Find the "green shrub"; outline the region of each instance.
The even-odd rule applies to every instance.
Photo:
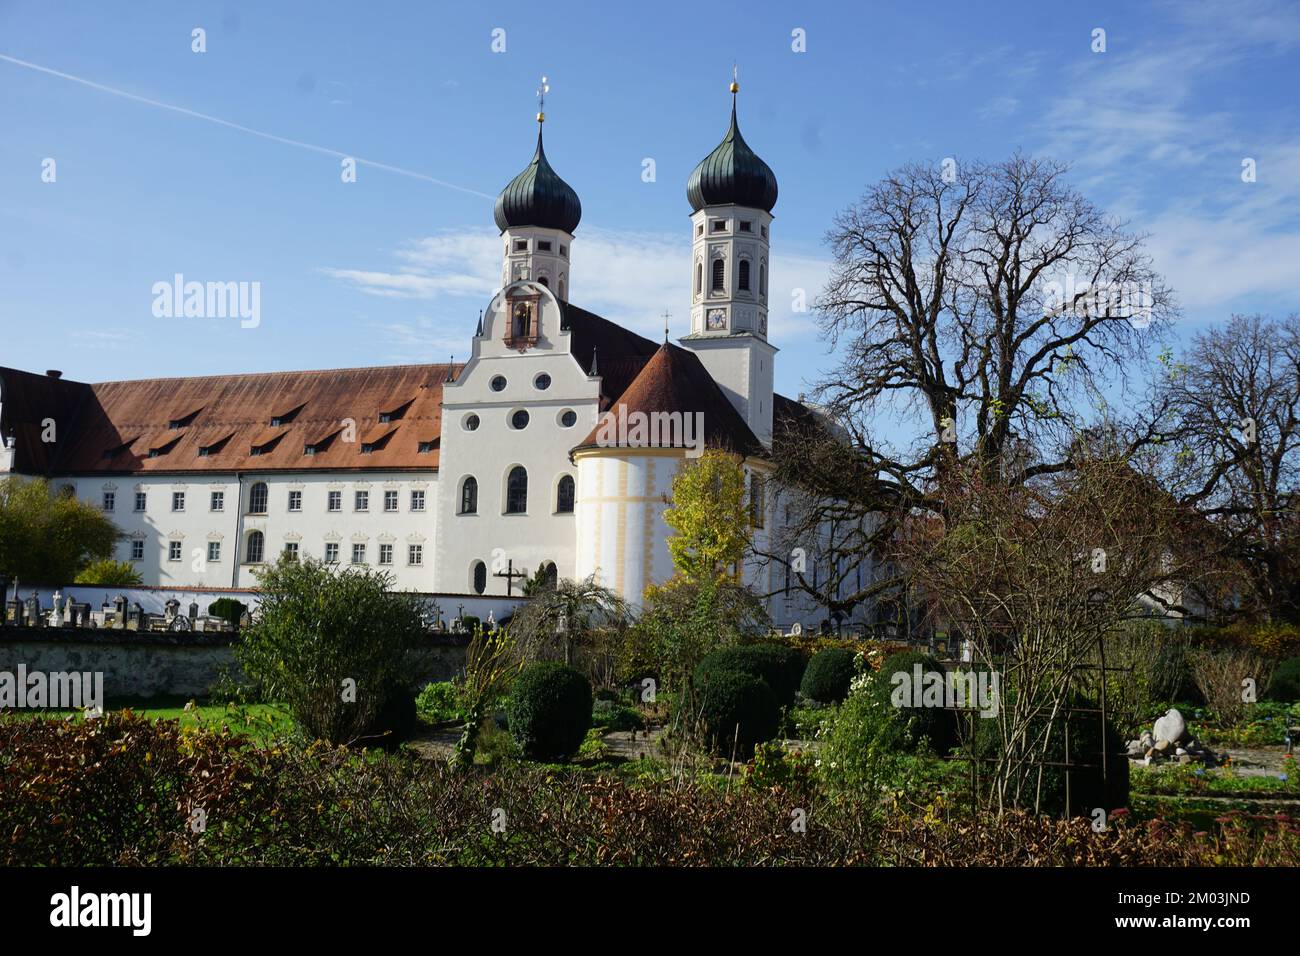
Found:
[[[695,671],[696,685],[706,682],[710,673],[719,670],[732,670],[764,680],[775,695],[779,705],[785,708],[793,705],[806,665],[802,654],[795,649],[777,644],[757,644],[726,647],[715,651],[705,657]]]
[[[238,627],[241,617],[247,609],[246,605],[239,601],[228,597],[222,597],[211,603],[208,608],[208,614],[226,621],[233,627]]]
[[[463,627],[466,633],[475,633],[480,627],[481,621],[479,617],[472,615],[463,615],[461,619]]]
[[[755,745],[771,739],[777,734],[780,725],[781,705],[766,680],[741,671],[717,668],[700,675],[703,679],[696,687],[699,717],[706,745],[721,755],[748,761],[752,756]]]
[[[593,726],[608,731],[620,731],[625,732],[645,729],[645,720],[637,710],[616,701],[602,699],[595,701],[592,711]]]
[[[460,690],[453,681],[430,682],[422,690],[416,699],[417,712],[420,719],[432,724],[452,722],[463,722],[465,718],[464,709],[460,700]]]
[[[508,722],[511,735],[528,759],[550,762],[563,761],[575,754],[581,745],[592,722],[592,689],[586,678],[574,669],[555,662],[540,662],[527,667],[516,680],[507,705]]]
[[[1275,670],[1267,689],[1267,697],[1272,700],[1285,702],[1300,701],[1300,657],[1292,657],[1282,662]]]
[[[855,653],[846,648],[829,648],[815,654],[809,662],[803,676],[800,689],[805,698],[825,704],[839,703],[848,696],[851,682],[855,674]]]
[[[873,691],[890,706],[900,724],[908,729],[908,733],[897,739],[906,741],[914,748],[926,744],[935,754],[946,755],[957,744],[956,712],[942,707],[924,706],[894,706],[892,699],[895,686],[895,674],[906,673],[914,681],[916,665],[920,665],[922,674],[933,672],[943,675],[946,671],[939,662],[927,654],[917,651],[903,651],[886,658],[871,684]]]
[[[246,674],[257,683],[264,699],[282,701],[307,736],[338,745],[370,735],[381,723],[394,730],[403,725],[409,710],[404,702],[394,700],[393,686],[406,684],[410,665],[406,653],[426,633],[420,606],[411,594],[391,591],[392,577],[382,572],[352,568],[339,569],[311,560],[282,561],[260,572],[261,601],[258,615],[235,647],[236,658]]]
[[[877,794],[883,787],[907,789],[902,777],[905,766],[905,752],[908,748],[904,725],[888,700],[869,685],[850,694],[833,713],[823,733],[823,745],[819,753],[821,776],[831,790],[839,792],[860,792],[867,796]]]
[[[390,679],[382,686],[382,702],[361,743],[379,746],[391,751],[413,736],[418,724],[416,697],[409,687],[395,679]]]

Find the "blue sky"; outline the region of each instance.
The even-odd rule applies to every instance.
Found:
[[[829,362],[810,313],[791,312],[792,289],[815,296],[827,271],[822,237],[833,215],[889,170],[909,160],[1002,159],[1018,148],[1073,163],[1072,181],[1093,200],[1151,235],[1149,248],[1182,304],[1178,338],[1237,311],[1294,312],[1300,268],[1300,4],[1270,0],[1158,3],[562,3],[245,3],[0,1],[0,363],[88,380],[464,359],[477,316],[497,281],[499,252],[489,199],[531,158],[538,77],[549,76],[547,156],[580,195],[584,212],[573,249],[571,300],[657,338],[669,309],[676,336],[686,332],[690,240],[684,189],[688,173],[726,131],[731,61],[740,63],[742,131],[779,176],[771,283],[779,389],[794,395]],[[230,319],[155,318],[151,287],[177,273],[199,281],[260,281],[262,323],[253,329]],[[343,184],[333,150],[397,168],[361,165],[356,184]],[[191,30],[206,29],[207,53],[191,52]],[[1093,29],[1106,29],[1106,53],[1091,52]],[[1242,159],[1255,159],[1257,181],[1242,183]],[[806,53],[792,51],[792,30],[806,30]],[[41,182],[44,159],[56,160],[56,182]],[[656,182],[642,182],[643,159],[655,159]],[[495,28],[505,30],[505,53],[491,50]]]

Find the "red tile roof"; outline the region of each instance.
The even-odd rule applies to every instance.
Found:
[[[38,474],[93,474],[386,469],[434,470],[439,466],[442,385],[461,365],[408,365],[401,366],[127,381],[90,384],[0,367],[0,435],[14,434],[17,448],[15,471]],[[591,312],[563,302],[562,325],[570,334],[570,352],[588,373],[595,362],[601,381],[601,409],[649,412],[704,412],[705,443],[754,457],[768,454],[694,353],[674,345],[659,345]],[[775,426],[813,414],[801,404],[776,394],[773,409]],[[55,420],[57,442],[41,442],[44,419]],[[344,420],[353,420],[355,441],[343,441]],[[379,422],[380,413],[400,414],[388,424]],[[595,447],[595,430],[578,447]],[[313,455],[303,454],[308,444],[321,445]],[[372,452],[362,454],[362,444],[374,444]]]
[[[652,356],[629,386],[610,406],[609,413],[619,417],[637,413],[648,416],[654,413],[703,413],[704,446],[729,450],[747,457],[762,457],[768,453],[704,367],[695,353],[665,342]],[[574,450],[593,447],[643,447],[624,432],[613,445],[600,441],[602,426],[598,424]],[[662,442],[664,435],[649,440],[652,445]],[[682,447],[682,441],[672,441],[672,447]]]
[[[421,454],[419,444],[439,437],[442,387],[448,372],[448,365],[410,365],[402,366],[128,381],[85,384],[0,367],[0,433],[12,429],[18,444],[15,470],[32,473],[142,473],[380,469],[437,469],[437,445]],[[346,442],[341,435],[313,455],[304,455],[304,446],[343,429],[347,418],[355,422],[355,441]],[[40,441],[41,420],[55,418],[58,441],[50,446]],[[378,415],[405,407],[399,419],[380,424]],[[274,428],[271,418],[292,414],[290,421]],[[192,420],[173,430],[169,425],[197,411]],[[376,442],[372,452],[362,455],[362,442]]]

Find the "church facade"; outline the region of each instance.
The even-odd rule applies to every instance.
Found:
[[[740,136],[733,90],[732,121],[721,143],[696,167],[687,184],[691,221],[690,330],[676,343],[652,341],[571,303],[581,203],[547,161],[540,130],[533,159],[499,194],[494,212],[502,249],[501,287],[483,310],[464,364],[419,365],[92,383],[0,368],[0,472],[47,477],[57,490],[100,506],[124,532],[118,557],[135,564],[147,585],[205,588],[254,587],[256,569],[283,553],[389,570],[399,588],[438,594],[518,594],[521,576],[543,568],[552,579],[594,576],[632,601],[673,574],[662,513],[680,463],[712,446],[734,452],[746,470],[753,538],[759,553],[776,550],[780,497],[770,485],[775,423],[809,410],[773,390],[776,349],[767,339],[771,236],[777,193],[776,176]],[[790,584],[786,565],[757,559],[744,572],[778,624],[814,624],[825,614]]]

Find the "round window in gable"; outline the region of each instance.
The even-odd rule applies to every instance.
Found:
[[[545,390],[549,388],[551,384],[551,377],[546,373],[540,373],[535,377],[534,382],[535,387],[539,390]]]
[[[493,391],[498,392],[502,391],[506,388],[507,382],[506,377],[499,375],[495,375],[490,381],[490,387]]]
[[[561,414],[559,420],[562,427],[567,428],[573,427],[577,421],[577,416],[575,411],[571,409],[566,409]]]
[[[525,410],[521,409],[514,412],[511,417],[511,424],[514,429],[519,430],[526,428],[529,422],[529,413]]]
[[[480,420],[478,415],[470,413],[463,419],[462,426],[466,431],[475,431],[479,426]]]

